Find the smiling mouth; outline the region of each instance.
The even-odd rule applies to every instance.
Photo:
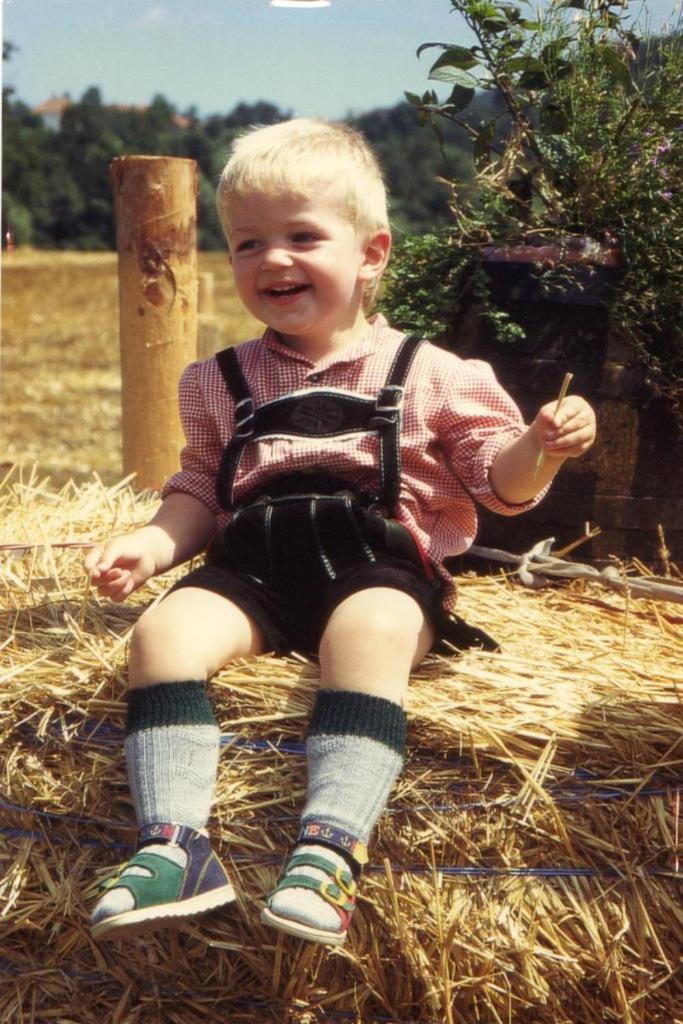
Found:
[[[300,285],[294,285],[289,287],[264,289],[265,293],[270,296],[275,298],[290,297],[301,293],[309,288],[310,285],[302,284]]]

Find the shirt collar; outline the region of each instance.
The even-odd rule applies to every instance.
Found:
[[[378,313],[368,319],[368,328],[361,339],[331,353],[316,364],[311,360],[281,341],[279,335],[271,328],[266,328],[261,339],[264,346],[281,356],[311,366],[315,365],[318,371],[339,363],[354,362],[375,352],[381,340],[382,335],[388,330],[388,324],[385,317]]]

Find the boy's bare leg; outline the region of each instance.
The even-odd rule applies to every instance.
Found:
[[[290,933],[316,941],[337,944],[344,941],[354,903],[355,881],[367,842],[404,762],[406,722],[402,707],[412,667],[421,660],[433,644],[434,632],[416,601],[401,591],[377,587],[353,594],[336,608],[327,624],[320,646],[321,688],[317,697],[307,741],[308,789],[300,839],[277,890],[270,898],[263,920]]]
[[[163,682],[207,679],[231,659],[260,653],[263,649],[263,638],[257,626],[238,606],[220,595],[198,588],[184,587],[172,592],[157,605],[144,613],[139,620],[132,638],[129,665],[129,685],[131,689]]]
[[[326,688],[358,691],[402,704],[405,698],[411,669],[423,659],[433,644],[434,632],[416,601],[406,593],[388,588],[375,587],[352,594],[335,609],[328,622],[320,644],[321,685]]]
[[[234,891],[203,830],[209,817],[218,764],[220,733],[206,693],[206,679],[232,658],[261,652],[264,643],[259,629],[236,605],[219,595],[196,588],[180,588],[141,616],[131,642],[129,699],[125,746],[129,781],[140,832],[139,851],[97,905],[92,916],[94,938],[116,938],[140,932],[233,900]]]
[[[264,646],[260,630],[238,606],[216,593],[186,586],[170,593],[167,597],[140,617],[132,638],[130,654],[130,685],[126,745],[129,779],[140,828],[152,821],[181,823],[198,830],[204,827],[209,815],[218,760],[219,732],[206,691],[206,680],[231,659],[260,652]]]

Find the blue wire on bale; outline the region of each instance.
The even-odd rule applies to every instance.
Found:
[[[447,877],[534,877],[538,878],[605,877],[623,877],[624,873],[616,869],[561,866],[535,867],[519,867],[472,865],[445,865],[437,867],[437,872]],[[24,813],[54,821],[83,824],[103,824],[94,820],[74,815],[43,811],[18,805],[0,798],[0,807],[15,813]],[[26,838],[39,842],[62,844],[74,841],[72,837],[46,836],[41,832],[4,826],[0,826],[0,833],[10,838]],[[111,850],[133,851],[134,843],[122,841],[108,842],[89,837],[76,839],[77,844],[83,848],[92,847]],[[246,863],[263,866],[281,863],[281,856],[255,858],[249,854],[232,854],[232,860],[236,863]],[[391,863],[391,870],[396,873],[433,874],[433,867],[419,864],[407,865]],[[649,868],[643,873],[653,877],[659,876],[675,878],[683,877],[683,873],[665,869]],[[366,868],[367,873],[383,873],[385,868],[377,865],[371,865]],[[129,824],[120,824],[116,827],[131,828]],[[644,795],[641,789],[639,796]]]

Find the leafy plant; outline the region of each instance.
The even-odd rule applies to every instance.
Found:
[[[461,255],[452,263],[471,278],[483,244],[537,242],[575,235],[620,248],[623,274],[611,308],[611,321],[631,338],[649,369],[652,383],[675,398],[683,389],[683,39],[680,28],[664,39],[639,39],[628,23],[626,0],[554,0],[534,17],[526,16],[526,0],[518,4],[488,0],[449,0],[454,11],[460,13],[476,41],[470,46],[428,41],[417,52],[440,51],[428,74],[431,80],[449,85],[449,93],[441,100],[434,89],[405,96],[441,137],[444,123],[457,125],[469,138],[476,170],[475,187],[450,180],[453,230],[430,241],[435,268],[448,259],[441,249],[455,249]],[[489,119],[476,121],[471,113],[483,91],[499,98]],[[516,334],[487,298],[480,282],[479,299],[485,314],[496,320],[508,339]],[[402,306],[424,310],[421,295],[403,294]],[[564,270],[541,274],[548,287],[557,286]],[[420,292],[430,291],[429,279],[420,280]],[[396,275],[402,275],[400,245]]]
[[[380,308],[387,312],[392,322],[406,330],[439,342],[446,342],[464,298],[481,304],[483,318],[493,327],[496,337],[502,341],[514,341],[523,336],[523,331],[504,310],[495,308],[489,301],[489,290],[486,276],[467,250],[454,244],[452,230],[442,228],[419,236],[409,235],[396,240],[390,269],[383,284]]]

